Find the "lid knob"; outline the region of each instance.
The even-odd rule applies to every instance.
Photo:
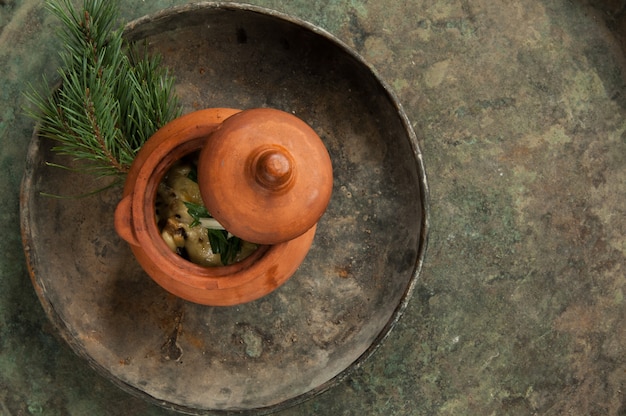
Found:
[[[263,108],[242,111],[226,119],[207,139],[198,160],[198,181],[203,200],[208,211],[230,232],[247,241],[259,244],[277,244],[291,240],[305,233],[316,224],[326,209],[331,197],[333,177],[331,160],[322,141],[312,128],[296,116],[279,110]]]
[[[278,191],[289,186],[293,177],[293,161],[288,153],[286,149],[271,146],[266,148],[259,149],[252,157],[249,163],[251,172],[258,184],[270,191]]]

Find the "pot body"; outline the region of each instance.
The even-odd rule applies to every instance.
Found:
[[[186,155],[202,149],[213,132],[229,117],[241,111],[233,109],[217,108],[196,111],[173,120],[154,134],[143,146],[132,165],[125,183],[123,197],[115,211],[115,228],[119,235],[128,242],[138,262],[151,278],[169,292],[186,300],[204,305],[229,306],[253,301],[272,292],[291,277],[308,253],[315,234],[315,225],[298,237],[282,243],[261,246],[250,256],[238,263],[221,267],[203,267],[186,260],[171,251],[162,238],[156,222],[155,209],[157,189],[165,174],[175,162]]]

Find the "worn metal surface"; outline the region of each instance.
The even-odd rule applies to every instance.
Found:
[[[326,389],[366,358],[387,334],[406,305],[423,259],[427,223],[425,178],[416,139],[396,101],[366,64],[327,34],[295,20],[249,6],[206,4],[189,6],[141,20],[129,26],[128,37],[137,40],[145,39],[151,50],[164,54],[163,62],[177,77],[176,89],[187,111],[208,107],[273,107],[292,112],[308,122],[319,134],[330,152],[335,176],[332,200],[320,224],[312,249],[296,275],[280,289],[257,302],[230,308],[203,307],[174,298],[151,281],[135,262],[128,247],[113,231],[113,212],[122,192],[118,187],[92,197],[77,199],[56,199],[40,195],[40,191],[67,196],[97,186],[90,178],[46,166],[43,162],[56,160],[47,141],[34,137],[29,152],[22,196],[22,226],[30,271],[44,309],[74,350],[122,388],[156,403],[193,414],[207,411],[269,411],[296,403]]]

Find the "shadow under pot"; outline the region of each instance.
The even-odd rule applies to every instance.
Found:
[[[332,167],[329,155],[320,138],[306,123],[291,114],[275,109],[240,110],[223,108],[201,110],[179,117],[156,132],[143,146],[133,163],[127,176],[122,199],[115,210],[115,227],[118,234],[129,243],[134,256],[147,274],[165,290],[186,300],[204,305],[229,306],[253,301],[274,291],[293,275],[308,253],[316,231],[316,224],[326,209],[332,192]],[[257,245],[257,249],[241,260],[224,266],[207,266],[194,263],[174,251],[163,238],[156,212],[159,187],[172,167],[181,160],[197,153],[197,183],[204,206],[218,224],[242,240]]]

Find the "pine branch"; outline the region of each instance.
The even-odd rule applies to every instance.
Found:
[[[70,0],[49,0],[46,5],[49,10],[60,19],[62,26],[59,37],[65,49],[60,53],[62,64],[58,72],[61,80],[61,88],[49,94],[40,94],[33,88],[25,95],[33,106],[25,111],[39,123],[40,134],[55,141],[54,151],[83,163],[80,170],[100,176],[125,174],[144,142],[163,125],[180,115],[177,99],[173,95],[173,79],[166,70],[160,67],[160,56],[149,56],[146,49],[134,44],[129,44],[123,39],[121,27],[116,29],[119,0],[84,0],[82,10],[74,10]],[[44,77],[44,86],[49,85]]]

